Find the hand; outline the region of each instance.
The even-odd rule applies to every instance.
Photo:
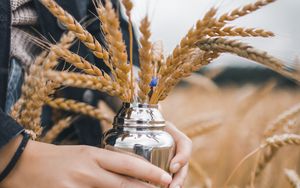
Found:
[[[171,176],[168,173],[144,160],[131,156],[93,147],[85,146],[58,146],[32,141],[30,141],[16,166],[6,179],[0,184],[0,188],[126,188],[152,188],[152,186],[139,180],[143,180],[165,186],[169,184],[172,180]]]
[[[192,141],[184,134],[177,129],[173,124],[169,123],[168,122],[166,129],[166,131],[170,133],[174,139],[176,144],[176,154],[174,158],[173,158],[171,162],[170,169],[171,173],[175,174],[175,175],[172,182],[169,187],[172,188],[182,188],[186,177],[188,172],[188,166],[189,158],[191,157],[192,147]]]

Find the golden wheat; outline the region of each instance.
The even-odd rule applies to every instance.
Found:
[[[176,85],[181,79],[189,76],[194,72],[198,70],[205,65],[209,64],[211,61],[220,56],[219,55],[218,53],[213,53],[207,52],[209,53],[204,53],[200,51],[196,51],[196,53],[194,53],[187,55],[187,57],[193,59],[188,63],[184,63],[181,67],[176,69],[169,77],[163,79],[163,81],[161,80],[159,85],[157,87],[155,92],[151,98],[150,103],[156,103],[160,100],[164,100],[168,95],[170,92]]]
[[[124,6],[126,11],[126,15],[128,16],[128,22],[129,40],[129,51],[130,69],[130,84],[131,90],[130,97],[130,101],[131,103],[133,99],[134,101],[134,94],[135,86],[134,82],[133,67],[133,31],[132,24],[131,13],[133,6],[133,4],[131,0],[122,0],[122,2]]]
[[[293,188],[300,188],[300,178],[295,170],[287,169],[285,169],[284,172],[286,177],[290,184]]]
[[[222,53],[230,53],[249,59],[266,66],[279,73],[284,75],[297,81],[300,81],[300,77],[296,74],[288,71],[287,67],[284,65],[282,61],[276,58],[271,56],[266,52],[257,50],[249,45],[238,41],[236,40],[231,40],[224,38],[204,38],[200,40],[195,44],[202,50],[209,51],[216,51]]]
[[[71,117],[64,118],[57,122],[57,124],[53,125],[53,127],[48,131],[47,132],[40,140],[46,143],[52,143],[62,131],[69,127],[74,119],[74,118],[70,116]]]
[[[68,31],[68,32],[63,34],[59,41],[56,45],[60,47],[65,49],[69,49],[72,45],[75,39],[75,36],[73,32]],[[54,51],[50,48],[50,50],[48,54],[43,63],[43,69],[45,70],[49,70],[54,68],[58,63],[58,58],[59,58]]]
[[[122,85],[126,92],[127,98],[129,98],[128,90],[130,89],[128,75],[130,70],[130,66],[127,62],[128,56],[127,58],[126,46],[122,36],[122,33],[120,27],[120,23],[119,18],[114,9],[113,8],[112,4],[109,0],[105,2],[105,7],[100,3],[98,3],[96,9],[100,20],[102,24],[101,27],[104,32],[105,38],[108,44],[109,52],[111,56],[111,61],[115,70],[117,78],[116,78],[120,85]]]
[[[249,37],[271,37],[275,36],[273,32],[269,31],[266,31],[262,29],[253,28],[249,28],[235,27],[229,26],[231,27],[227,27],[220,29],[215,29],[210,32],[212,33],[208,33],[208,36],[214,37],[217,36],[232,36]]]
[[[110,95],[113,96],[117,96],[121,98],[122,99],[124,99],[123,93],[124,94],[123,88],[120,87],[118,83],[114,82],[111,80],[104,78],[106,77],[99,78],[101,77],[94,76],[78,73],[65,72],[53,71],[47,71],[44,76],[51,80],[61,84],[61,85],[74,87],[81,88],[85,88],[97,90],[102,92],[106,92]]]
[[[221,121],[219,120],[209,120],[211,121],[204,122],[200,122],[200,126],[199,123],[193,123],[192,125],[188,125],[183,131],[189,138],[195,138],[202,135],[214,130],[220,127],[221,123]]]
[[[77,38],[85,44],[94,54],[97,57],[104,60],[104,62],[113,72],[113,68],[112,68],[110,63],[109,62],[109,54],[106,50],[102,48],[101,44],[98,42],[96,38],[85,29],[68,13],[55,2],[56,1],[50,0],[40,0],[41,3],[62,23],[71,31],[75,34]]]
[[[236,19],[251,13],[261,8],[270,4],[271,3],[275,2],[277,0],[258,0],[254,3],[251,3],[246,5],[241,8],[235,9],[232,11],[228,13],[223,14],[219,19],[220,22],[232,21]]]
[[[300,145],[300,135],[292,134],[283,134],[281,135],[275,135],[271,137],[266,138],[264,147],[268,147],[268,148],[267,152],[263,153],[259,160],[255,173],[255,177],[259,176],[263,170],[266,166],[271,160],[275,155],[279,149],[285,146],[290,145]]]
[[[83,114],[99,120],[103,120],[107,121],[111,123],[111,119],[108,117],[101,111],[93,106],[90,105],[85,103],[76,101],[74,100],[62,98],[57,98],[53,99],[49,98],[46,101],[47,105],[55,109],[60,109],[77,113]]]
[[[140,99],[142,103],[148,102],[148,95],[150,91],[150,87],[149,85],[151,81],[153,73],[152,60],[152,44],[150,41],[151,32],[150,31],[150,23],[147,15],[146,17],[142,19],[140,27],[140,31],[142,35],[140,39],[141,47],[139,50],[140,63],[139,80],[139,89],[140,87],[139,95],[139,99]]]
[[[272,135],[277,131],[281,129],[286,125],[288,124],[288,122],[296,118],[297,118],[300,113],[300,104],[296,104],[291,108],[287,110],[282,113],[274,120],[269,124],[264,132],[264,136],[267,137],[271,136]]]

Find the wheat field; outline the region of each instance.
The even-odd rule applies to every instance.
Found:
[[[274,88],[275,84],[271,82],[263,86],[246,85],[242,86],[227,86],[222,88],[206,89],[200,86],[178,87],[162,104],[162,109],[166,119],[174,123],[179,128],[187,132],[193,139],[193,145],[194,149],[190,166],[190,170],[187,182],[185,187],[223,187],[227,178],[242,158],[259,146],[264,139],[264,131],[270,123],[282,113],[298,103],[300,98],[300,91],[293,89],[286,89]],[[291,169],[300,172],[300,150],[295,146],[287,146],[280,149],[259,176],[255,178],[254,187],[272,187],[277,188],[292,187],[285,175],[285,169]],[[254,155],[241,165],[228,184],[231,187],[245,187],[250,186],[251,173],[254,169],[257,162],[257,155]],[[283,130],[276,134],[287,133],[299,133],[299,125],[298,118],[291,118]]]

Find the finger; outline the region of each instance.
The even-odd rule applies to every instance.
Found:
[[[101,178],[100,179],[98,175],[98,178],[94,181],[95,183],[93,187],[94,188],[101,188],[105,187],[114,188],[155,188],[154,186],[138,180],[133,178],[127,177],[120,175],[104,170],[98,170],[100,171],[96,174],[101,174]]]
[[[188,172],[188,164],[186,164],[183,168],[182,167],[178,173],[177,173],[173,179],[172,183],[170,184],[169,188],[182,188],[184,184],[184,182],[187,176]]]
[[[170,169],[171,173],[177,173],[181,168],[187,164],[191,155],[192,151],[192,142],[188,137],[178,130],[175,126],[170,123],[168,123],[166,127],[166,131],[170,133],[174,139],[176,144],[176,153],[170,164]]]
[[[98,162],[101,167],[110,171],[120,174],[129,176],[151,182],[155,184],[163,185],[167,185],[171,183],[172,179],[172,178],[168,173],[161,169],[153,165],[147,161],[136,157],[130,156],[128,155],[106,150],[102,150],[102,151],[97,159]]]

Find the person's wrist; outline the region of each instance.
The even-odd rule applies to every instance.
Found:
[[[19,134],[21,135],[19,135],[11,140],[9,143],[2,148],[0,150],[0,172],[2,172],[11,159],[15,153],[18,147],[22,140],[23,136],[23,135]]]

